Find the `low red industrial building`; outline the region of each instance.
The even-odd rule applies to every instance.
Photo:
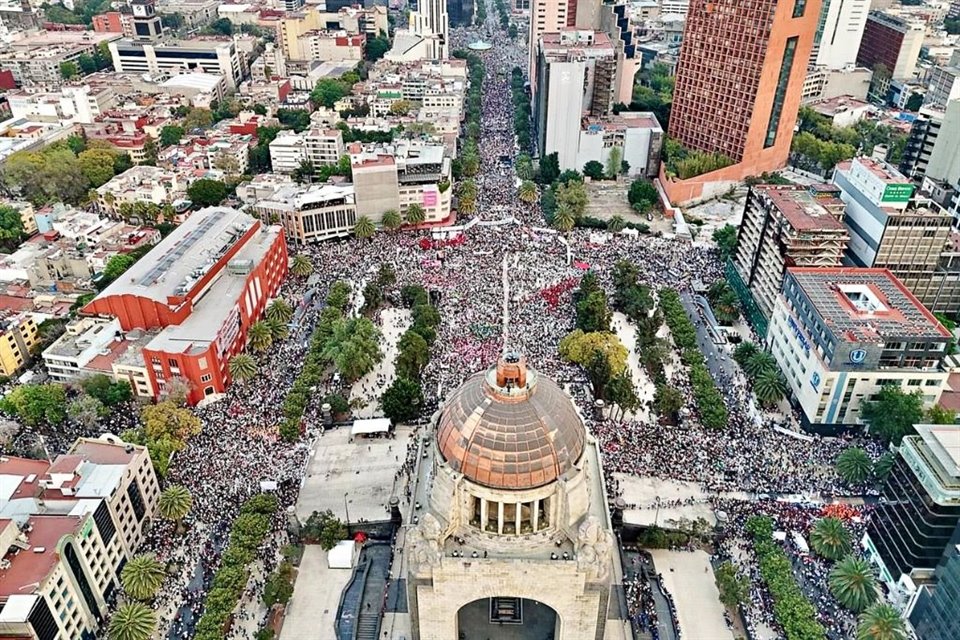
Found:
[[[228,359],[245,348],[248,327],[260,318],[269,299],[275,297],[287,273],[288,253],[281,227],[267,227],[251,216],[231,208],[211,207],[194,213],[151,251],[83,308],[85,314],[116,318],[124,332],[138,329],[157,332],[143,348],[142,355],[153,388],[159,397],[171,380],[180,379],[189,383],[188,401],[193,404],[207,396],[224,391],[229,383]]]

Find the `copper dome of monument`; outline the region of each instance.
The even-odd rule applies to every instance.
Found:
[[[437,428],[437,441],[440,453],[450,466],[473,482],[490,488],[519,490],[539,487],[554,481],[574,466],[584,452],[585,428],[571,400],[556,383],[526,368],[525,358],[508,354],[495,367],[471,377],[449,397],[442,411]]]

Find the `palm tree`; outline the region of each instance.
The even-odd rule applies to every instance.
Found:
[[[376,230],[375,226],[369,217],[364,215],[358,217],[353,230],[354,234],[357,238],[364,239],[372,237]]]
[[[839,476],[847,483],[851,485],[861,485],[869,479],[873,469],[873,464],[869,456],[862,448],[856,447],[847,447],[838,457],[836,463],[836,469]]]
[[[810,531],[810,543],[815,552],[826,559],[837,560],[850,552],[851,548],[850,535],[840,520],[834,517],[826,517],[817,521]]]
[[[110,640],[147,640],[152,636],[156,623],[156,615],[152,610],[143,604],[134,602],[121,605],[111,618],[108,631]]]
[[[193,504],[193,500],[192,496],[187,488],[181,485],[171,485],[162,491],[158,500],[158,509],[160,516],[166,519],[178,521],[183,519],[189,512]]]
[[[554,228],[564,233],[568,233],[574,226],[576,222],[576,218],[570,208],[566,204],[562,204],[557,207],[554,213],[552,224]]]
[[[383,213],[381,222],[384,228],[391,231],[398,229],[402,226],[402,219],[399,213],[395,209],[391,209]]]
[[[272,340],[277,341],[286,339],[289,335],[289,329],[287,324],[278,320],[267,318],[264,322],[269,328]]]
[[[257,366],[254,358],[247,354],[242,353],[236,355],[230,359],[228,367],[231,378],[235,381],[245,381],[251,379],[257,375]]]
[[[308,257],[302,254],[298,254],[294,258],[290,269],[293,274],[298,277],[304,277],[308,276],[312,273],[313,269],[312,263]]]
[[[103,196],[104,202],[112,215],[114,212],[114,205],[116,200],[115,196],[113,192],[107,191]]]
[[[409,205],[406,211],[406,219],[407,223],[415,225],[423,223],[426,218],[426,212],[422,205],[414,203]]]
[[[786,395],[787,389],[787,384],[785,378],[779,370],[775,369],[764,369],[753,381],[755,395],[762,405],[769,407],[775,405]]]
[[[779,369],[773,356],[768,352],[758,352],[748,360],[743,368],[746,374],[751,378],[755,379],[763,372],[769,370],[778,371]]]
[[[829,583],[830,591],[841,605],[854,612],[858,613],[864,610],[876,600],[878,592],[877,584],[870,564],[865,560],[852,556],[848,556],[835,565],[829,576]]]
[[[529,180],[524,180],[519,187],[518,192],[518,196],[520,200],[526,203],[531,204],[536,201],[538,194],[537,188],[535,183]]]
[[[624,218],[618,214],[613,216],[608,220],[607,225],[607,230],[613,233],[618,233],[623,230],[626,226],[626,222]]]
[[[895,456],[889,452],[887,452],[880,456],[873,466],[872,472],[874,477],[877,481],[883,481],[892,469],[895,462]]]
[[[875,603],[860,616],[857,634],[857,640],[904,640],[909,637],[903,619],[895,608],[885,603]]]
[[[459,212],[468,215],[476,211],[476,196],[465,194],[458,197],[457,205]]]
[[[283,298],[278,298],[273,300],[266,310],[266,317],[270,320],[275,320],[285,324],[289,323],[293,315],[293,309]]]
[[[160,588],[164,578],[164,566],[151,554],[141,554],[128,561],[121,571],[121,581],[124,591],[132,598],[143,601],[152,599]]]
[[[735,349],[733,355],[734,360],[742,367],[745,367],[747,362],[748,362],[759,352],[759,348],[754,343],[746,341],[738,345]]]
[[[248,331],[248,338],[251,349],[258,353],[263,353],[269,349],[273,341],[273,334],[269,326],[263,321],[259,321],[252,324]]]

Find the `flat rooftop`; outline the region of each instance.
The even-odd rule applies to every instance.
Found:
[[[843,95],[814,102],[809,106],[816,112],[826,116],[831,117],[852,110],[872,106],[867,102],[848,95]]]
[[[31,516],[26,522],[26,527],[31,529],[27,535],[27,550],[12,546],[4,558],[11,563],[7,569],[0,568],[0,597],[25,594],[33,591],[49,574],[59,561],[59,556],[56,550],[57,544],[65,535],[74,534],[79,530],[83,518],[75,516],[61,515],[53,516]]]
[[[804,294],[808,298],[827,326],[838,339],[850,342],[874,342],[899,338],[930,338],[945,339],[952,336],[903,284],[888,269],[843,267],[820,268],[808,267],[792,267],[787,270]]]
[[[849,172],[855,162],[856,163],[887,184],[906,184],[910,181],[895,168],[888,164],[870,157],[862,156],[838,164],[837,169],[844,172]]]
[[[167,305],[167,298],[184,294],[184,283],[194,282],[215,264],[218,258],[226,253],[256,221],[250,216],[238,210],[224,207],[208,207],[193,214],[125,273],[99,294],[98,298],[123,295],[130,295],[150,299]]]
[[[759,185],[753,188],[758,193],[768,198],[794,230],[807,232],[816,231],[846,232],[846,228],[839,218],[844,204],[842,200],[834,197],[820,198],[814,197],[807,187],[783,185]],[[840,211],[831,211],[827,206],[837,207]]]
[[[960,481],[960,425],[921,424],[914,426],[917,432],[943,467],[946,472]]]

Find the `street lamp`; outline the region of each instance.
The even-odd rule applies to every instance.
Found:
[[[344,496],[344,503],[346,518],[346,526],[349,530],[350,521],[348,505],[347,496],[348,498],[349,493],[345,491]]]

